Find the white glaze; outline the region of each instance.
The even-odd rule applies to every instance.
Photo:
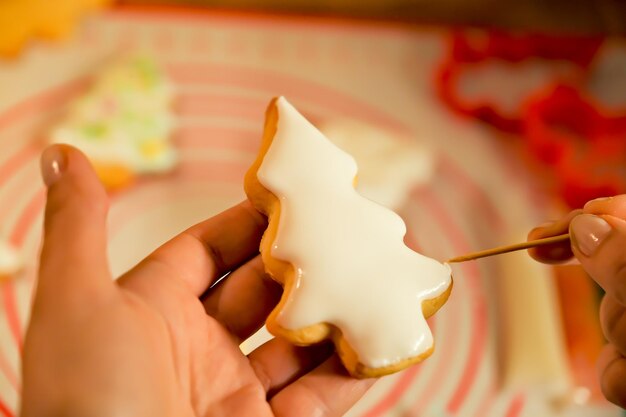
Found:
[[[449,267],[412,251],[402,242],[407,227],[397,214],[359,195],[352,186],[357,169],[354,159],[330,142],[282,97],[277,100],[278,118],[277,132],[257,174],[260,183],[280,199],[281,211],[277,234],[272,249],[272,257],[291,263],[297,272],[296,283],[283,309],[277,316],[278,324],[287,329],[294,330],[321,322],[331,323],[341,330],[345,339],[356,352],[360,363],[373,368],[387,366],[423,353],[433,346],[432,335],[422,313],[422,301],[440,296],[449,286],[451,279]]]

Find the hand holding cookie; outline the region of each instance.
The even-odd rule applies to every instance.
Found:
[[[530,240],[560,234],[569,230],[571,238],[571,247],[563,244],[530,250],[530,255],[541,262],[559,262],[575,256],[590,275],[606,292],[600,311],[600,318],[604,334],[608,341],[599,359],[598,366],[602,389],[607,399],[621,406],[626,406],[626,194],[613,197],[594,200],[587,203],[583,209],[572,212],[562,220],[550,225],[534,229],[529,235]]]
[[[219,415],[232,416],[299,416],[342,415],[362,396],[373,381],[350,378],[330,346],[296,347],[281,339],[273,339],[245,356],[238,346],[259,328],[280,297],[281,288],[265,274],[258,252],[259,241],[267,225],[266,219],[246,201],[190,228],[163,245],[115,282],[112,278],[107,263],[107,196],[88,160],[76,149],[62,144],[47,149],[42,158],[42,169],[48,190],[44,237],[37,289],[23,353],[23,401],[20,416],[181,416]],[[229,277],[214,285],[227,272]]]

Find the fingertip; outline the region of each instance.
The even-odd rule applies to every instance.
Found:
[[[600,197],[589,201],[584,205],[583,210],[588,210],[597,205],[603,204],[611,201],[614,198],[611,196],[607,197]]]
[[[572,249],[574,254],[588,274],[611,296],[624,305],[626,305],[626,258],[624,251],[626,244],[626,221],[609,215],[582,214],[572,221],[570,232],[572,240]]]
[[[605,397],[611,402],[621,407],[626,406],[626,360],[613,345],[609,344],[602,349],[599,357],[597,365],[601,389]]]
[[[71,170],[91,168],[91,164],[83,153],[73,146],[65,144],[52,144],[43,150],[40,159],[40,166],[43,179],[47,186],[51,186]]]
[[[599,312],[601,329],[606,339],[614,346],[617,351],[623,355],[626,351],[626,308],[620,301],[610,294],[606,294],[603,298],[600,304]]]
[[[570,242],[562,242],[533,248],[528,250],[529,255],[534,259],[540,262],[548,264],[557,264],[565,262],[573,257]],[[528,235],[528,240],[534,240],[561,235],[568,232],[569,225],[573,218],[582,213],[582,210],[574,210],[559,220],[553,222],[545,223],[531,230]]]
[[[609,197],[605,197],[592,200],[586,203],[583,209],[584,213],[589,214],[604,215],[609,215],[624,219],[626,219],[626,194]]]
[[[45,149],[41,156],[40,162],[42,178],[48,189],[47,213],[68,205],[67,203],[80,199],[92,215],[105,214],[108,210],[108,197],[106,191],[99,180],[91,164],[85,155],[79,150],[69,145],[61,144],[54,144]]]
[[[591,257],[599,250],[601,246],[608,238],[612,231],[612,227],[603,217],[591,214],[583,214],[575,217],[571,222],[569,229],[573,248],[585,257]]]
[[[262,229],[266,228],[268,223],[268,219],[266,215],[257,210],[249,199],[245,200],[238,204],[251,215],[250,216],[254,221],[257,226]]]
[[[563,243],[559,243],[532,248],[528,250],[529,255],[535,260],[545,264],[560,264],[569,261],[574,256],[568,241]]]

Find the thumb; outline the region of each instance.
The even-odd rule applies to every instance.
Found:
[[[610,214],[586,214],[575,217],[570,224],[570,234],[572,242],[572,251],[583,267],[604,290],[622,304],[626,306],[626,220]]]
[[[43,179],[47,187],[47,200],[45,213],[43,246],[41,253],[39,280],[36,295],[36,302],[73,303],[100,295],[113,288],[108,266],[106,248],[106,220],[108,209],[108,197],[90,164],[83,154],[73,147],[62,145],[53,145],[45,150],[41,158],[41,168]]]

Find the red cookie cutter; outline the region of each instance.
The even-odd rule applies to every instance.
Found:
[[[467,65],[495,59],[511,63],[516,63],[532,57],[542,58],[548,60],[565,60],[583,69],[588,68],[602,43],[604,38],[598,36],[578,37],[567,37],[533,34],[517,35],[494,31],[490,32],[468,32],[456,31],[451,35],[449,53],[438,69],[436,81],[439,96],[444,103],[458,113],[479,119],[507,132],[520,133],[523,128],[522,114],[508,114],[497,107],[497,103],[489,102],[473,102],[465,100],[457,90],[458,79]]]
[[[529,150],[535,158],[553,169],[557,180],[560,194],[567,204],[573,208],[581,207],[586,202],[594,198],[618,194],[626,192],[626,116],[613,115],[572,86],[558,85],[548,94],[530,101],[525,113],[524,128]]]

